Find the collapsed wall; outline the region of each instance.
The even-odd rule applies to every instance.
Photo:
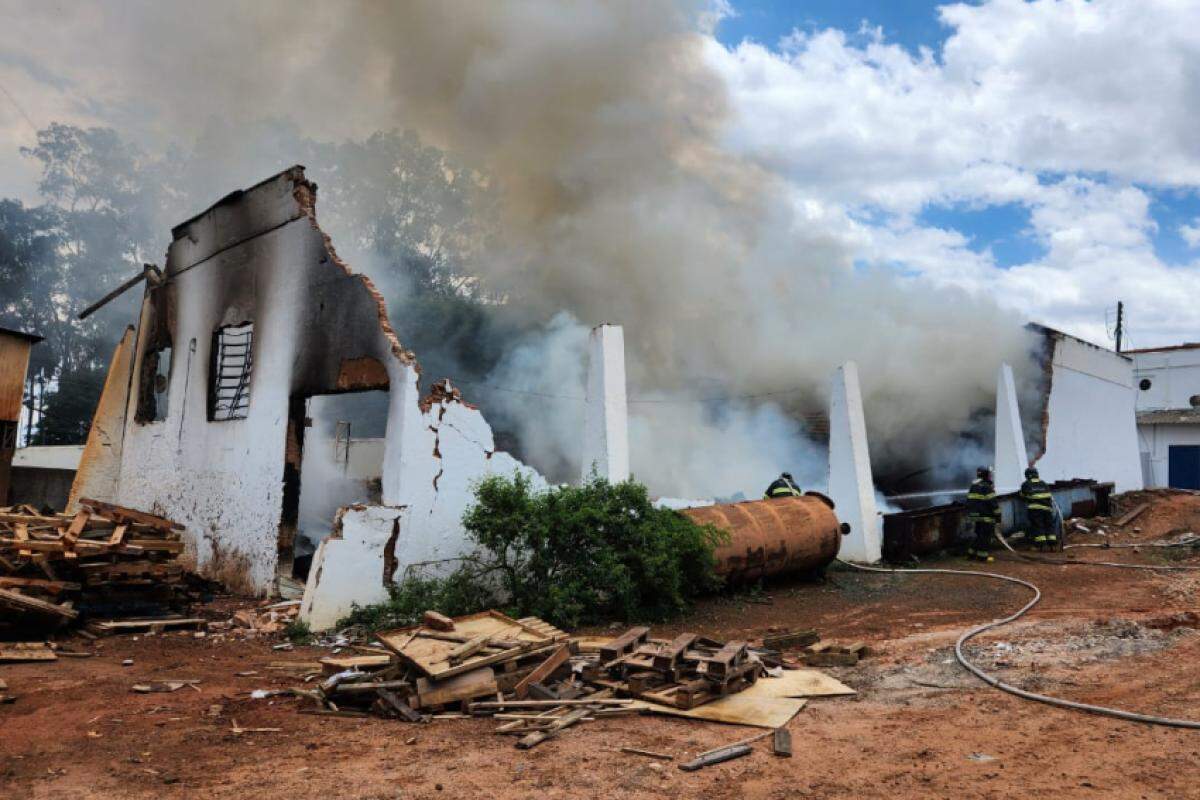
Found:
[[[83,475],[74,490],[169,517],[186,526],[187,554],[198,571],[243,594],[266,595],[274,591],[277,574],[289,568],[299,509],[300,476],[306,426],[305,401],[314,396],[356,391],[387,390],[390,396],[384,448],[380,506],[343,512],[340,540],[315,558],[304,607],[322,615],[381,595],[386,574],[417,562],[457,557],[466,545],[459,520],[470,498],[470,483],[488,472],[532,471],[495,450],[488,424],[447,385],[423,400],[418,392],[419,367],[413,354],[402,347],[388,321],[383,299],[368,279],[344,265],[315,220],[316,190],[299,165],[226,198],[174,229],[163,280],[146,288],[127,379],[109,379],[100,402],[106,450],[88,443],[98,461],[107,461],[104,481]],[[340,585],[333,578],[341,572],[355,574],[353,585]],[[367,534],[386,530],[382,544]]]

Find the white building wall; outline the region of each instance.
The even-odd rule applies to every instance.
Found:
[[[302,281],[289,279],[288,271],[276,266],[314,263],[323,256],[323,243],[306,218],[298,218],[173,277],[177,298],[167,419],[158,422],[136,423],[137,392],[130,393],[117,503],[163,515],[186,525],[188,550],[197,568],[235,591],[264,595],[272,589],[276,572],[288,408],[300,310],[305,307]],[[246,419],[209,422],[207,388],[213,332],[223,325],[253,321],[250,400]],[[222,306],[222,272],[243,269],[252,287]],[[140,347],[132,374],[140,376],[143,351]]]
[[[997,383],[994,453],[994,479],[997,492],[1006,493],[1018,490],[1024,479],[1024,471],[1029,465],[1011,365],[1006,363],[999,368]]]
[[[830,429],[828,489],[839,521],[850,526],[850,532],[842,539],[839,554],[844,559],[867,563],[879,562],[882,554],[882,520],[877,511],[857,366],[854,362],[847,362],[835,372],[832,382],[829,407]]]
[[[589,354],[582,464],[582,479],[587,482],[593,472],[613,483],[625,481],[630,477],[629,456],[628,417],[624,355],[623,332],[622,326],[603,324],[591,329],[589,340]]]
[[[1200,395],[1200,348],[1140,352],[1131,354],[1134,361],[1134,385],[1138,386],[1144,380],[1150,380],[1150,386],[1145,390],[1138,388],[1136,394],[1136,406],[1138,411],[1192,408],[1191,397]]]
[[[1042,478],[1047,481],[1083,478],[1114,482],[1118,492],[1141,489],[1143,485],[1136,427],[1132,361],[1120,355],[1067,336],[1057,336],[1054,348],[1044,451],[1036,463]]]

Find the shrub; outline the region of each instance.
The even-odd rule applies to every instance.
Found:
[[[620,621],[661,619],[684,611],[694,596],[720,587],[712,551],[723,535],[711,526],[700,526],[675,511],[654,508],[643,485],[630,481],[612,484],[596,476],[581,486],[561,486],[538,492],[524,475],[486,477],[475,488],[475,503],[465,514],[462,522],[476,548],[451,575],[441,578],[409,577],[389,589],[389,602],[354,610],[341,624],[363,624],[371,628],[414,624],[426,608],[455,615],[497,606],[516,616],[538,616],[558,626],[569,627],[615,619]]]

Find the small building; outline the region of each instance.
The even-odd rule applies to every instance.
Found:
[[[25,381],[32,345],[43,340],[40,336],[12,329],[0,328],[0,505],[7,505],[10,481],[11,464],[17,447],[20,417],[24,394]]]
[[[1200,490],[1200,343],[1186,343],[1179,345],[1128,351],[1134,360],[1138,435],[1143,473],[1147,487],[1167,487]]]
[[[39,509],[49,508],[59,512],[67,506],[70,491],[84,450],[84,445],[43,445],[18,448],[12,461],[9,497],[9,502],[27,504]]]

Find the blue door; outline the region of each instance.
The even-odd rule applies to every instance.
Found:
[[[1181,446],[1172,444],[1168,449],[1168,465],[1169,471],[1168,482],[1170,487],[1185,489],[1200,489],[1200,446],[1196,445]]]

